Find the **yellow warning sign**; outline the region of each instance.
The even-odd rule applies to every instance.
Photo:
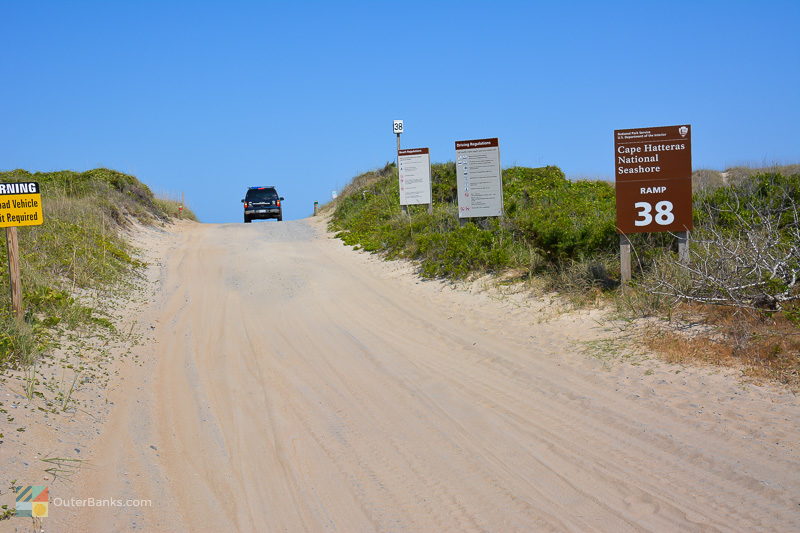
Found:
[[[41,225],[43,222],[42,201],[38,183],[34,182],[24,183],[0,183],[0,227]]]

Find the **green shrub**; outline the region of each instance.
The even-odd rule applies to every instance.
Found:
[[[612,251],[616,239],[615,220],[614,188],[610,183],[599,181],[569,181],[558,167],[546,167],[541,169],[513,168],[504,172],[504,201],[509,222],[519,234],[522,240],[541,251],[545,256],[555,263],[583,258],[598,252]]]
[[[694,209],[694,218],[698,226],[712,227],[721,231],[734,231],[741,227],[743,222],[749,224],[758,224],[763,216],[780,212],[779,217],[782,227],[795,223],[791,210],[784,209],[788,201],[800,206],[800,173],[789,175],[774,173],[762,173],[750,176],[747,180],[738,182],[733,185],[695,194]]]
[[[474,219],[463,227],[459,227],[456,205],[457,198],[455,163],[432,164],[432,190],[435,208],[431,215],[424,206],[409,206],[409,217],[400,212],[396,169],[392,166],[357,177],[337,201],[330,225],[346,243],[359,246],[368,251],[385,253],[388,257],[402,257],[419,260],[422,276],[460,278],[474,273],[520,268],[530,270],[541,267],[541,257],[555,264],[577,259],[598,251],[608,252],[615,243],[613,186],[605,182],[569,181],[558,167],[531,168],[517,167],[504,171],[504,199],[506,215],[503,219]]]
[[[421,260],[421,274],[427,277],[438,277],[461,278],[471,273],[485,271],[494,272],[503,270],[511,266],[513,258],[512,243],[512,235],[497,225],[490,229],[481,229],[472,223],[443,232],[419,232],[414,236],[415,252],[412,256]]]

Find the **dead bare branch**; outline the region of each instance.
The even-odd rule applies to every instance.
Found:
[[[651,276],[645,285],[652,293],[667,296],[674,299],[749,309],[781,310],[788,302],[800,300],[798,281],[800,277],[800,211],[796,197],[787,190],[782,190],[767,201],[758,201],[758,197],[740,189],[732,188],[730,200],[721,205],[701,202],[699,208],[709,215],[706,222],[696,229],[690,247],[690,264],[682,264],[674,258],[655,260]]]

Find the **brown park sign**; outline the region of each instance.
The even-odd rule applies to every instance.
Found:
[[[684,232],[692,229],[692,198],[691,125],[681,125],[664,127],[615,130],[615,161],[617,228],[620,233],[663,232]]]

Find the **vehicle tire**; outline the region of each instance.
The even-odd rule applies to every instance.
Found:
[[[249,217],[245,216],[244,219],[244,223],[251,223],[251,219]]]
[[[282,221],[282,216],[278,216],[277,219],[277,221]]]

